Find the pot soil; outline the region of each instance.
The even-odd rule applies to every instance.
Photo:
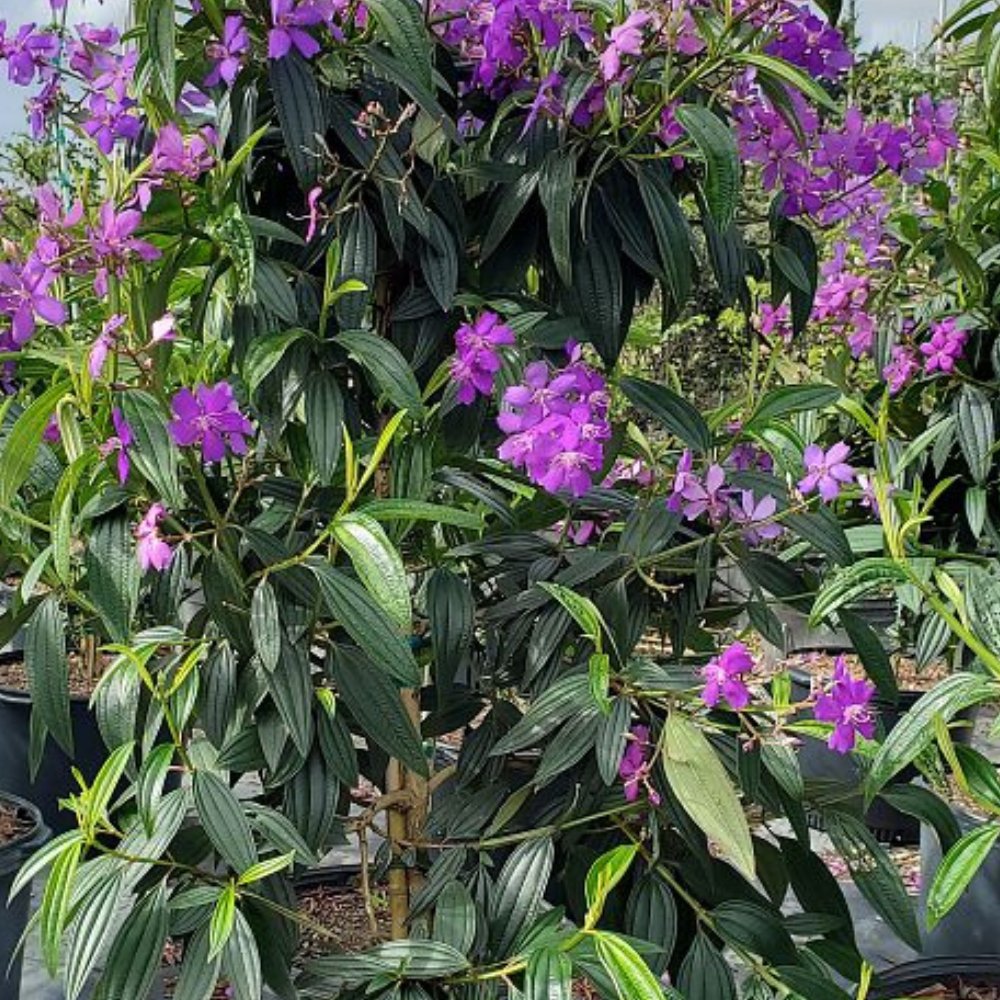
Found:
[[[953,909],[931,930],[927,929],[925,919],[921,918],[922,954],[929,956],[978,956],[996,951],[999,946],[995,919],[1000,910],[1000,846],[994,846]],[[942,853],[936,833],[930,826],[924,826],[921,833],[921,867],[922,873],[921,914],[926,912],[927,895],[942,859]],[[983,820],[967,809],[953,803],[952,808],[963,835],[981,825]]]
[[[950,672],[945,664],[919,671],[912,659],[897,654],[892,661],[900,688],[899,700],[895,704],[876,695],[872,703],[877,712],[882,733],[890,732],[926,691]],[[805,739],[799,751],[800,766],[804,779],[849,789],[857,789],[864,775],[858,759],[854,754],[841,755],[830,750],[819,740]],[[825,649],[802,652],[786,659],[784,666],[792,675],[792,701],[805,701],[815,686],[831,679],[837,655],[844,655],[852,674],[859,677],[866,676],[857,656]],[[881,799],[877,799],[864,815],[866,823],[879,840],[886,844],[919,844],[921,831],[918,820],[899,811]],[[910,767],[896,778],[897,782],[908,782],[918,773]],[[809,821],[817,829],[823,829],[822,815],[810,812]],[[955,736],[960,740],[965,730],[957,730]],[[856,800],[860,808],[860,793]]]
[[[76,826],[73,814],[59,808],[59,801],[76,792],[79,787],[70,770],[75,767],[88,782],[92,781],[108,755],[94,715],[89,708],[89,699],[97,679],[85,671],[79,657],[71,656],[68,661],[70,689],[70,713],[74,743],[72,760],[50,736],[47,740],[38,772],[33,781],[30,772],[30,724],[32,703],[23,661],[18,653],[0,657],[0,759],[0,787],[38,804],[47,825],[58,834]]]
[[[0,793],[0,1000],[19,1000],[23,954],[17,949],[27,924],[31,893],[25,891],[10,901],[10,890],[17,873],[27,858],[47,841],[49,834],[39,810],[26,800],[6,793]]]
[[[875,988],[870,995],[871,1000],[894,1000],[901,997],[931,1000],[1000,1000],[1000,956],[983,955],[977,958],[938,958],[926,959],[898,967],[877,977]]]

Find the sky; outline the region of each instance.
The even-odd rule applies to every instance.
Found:
[[[892,42],[908,47],[914,44],[925,44],[930,37],[942,0],[857,0],[861,35],[866,45],[879,45]],[[102,24],[112,20],[120,22],[128,0],[69,0],[69,23],[86,20]],[[0,137],[24,128],[24,91],[7,83],[5,75],[0,69]],[[45,22],[49,14],[49,0],[0,0],[0,19],[6,19],[9,24],[17,25],[30,21]],[[953,10],[960,0],[943,0]]]

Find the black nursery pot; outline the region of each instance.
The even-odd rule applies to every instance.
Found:
[[[17,873],[25,861],[48,840],[50,835],[39,808],[20,797],[0,792],[0,803],[16,809],[31,818],[32,828],[15,840],[0,845],[0,1000],[19,1000],[22,965],[22,953],[17,949],[28,922],[30,893],[26,890],[10,901],[10,891]]]
[[[70,708],[75,753],[71,760],[51,736],[47,740],[38,772],[33,782],[30,773],[30,726],[32,701],[26,692],[0,687],[0,788],[37,803],[47,826],[57,834],[75,827],[75,818],[71,812],[59,809],[59,801],[80,790],[71,770],[74,766],[88,783],[92,781],[107,758],[107,752],[94,715],[90,710],[87,698],[71,697]],[[20,660],[20,654],[8,654],[3,661]]]
[[[975,957],[929,958],[903,965],[878,975],[874,988],[869,995],[870,1000],[892,1000],[909,997],[919,990],[923,990],[941,983],[948,985],[959,983],[969,986],[1000,986],[1000,955],[985,954]]]
[[[802,775],[807,780],[820,780],[857,788],[863,777],[860,765],[852,754],[842,755],[831,750],[819,740],[805,739],[799,751],[799,759]],[[865,822],[878,839],[885,843],[901,845],[918,844],[921,832],[919,820],[901,812],[880,799],[876,799],[865,815]],[[876,696],[873,703],[885,733],[890,732],[907,712],[922,696],[923,692],[901,691],[896,704]],[[810,696],[812,677],[804,671],[791,670],[793,701],[804,701]],[[897,782],[907,782],[917,775],[915,769],[909,768],[896,777]],[[817,828],[822,828],[822,818],[816,815],[810,815],[810,822]]]
[[[928,930],[923,915],[926,911],[927,895],[942,860],[942,854],[937,835],[931,827],[925,825],[921,832],[920,853],[922,878],[921,901],[922,954],[926,956],[968,956],[975,957],[996,952],[1000,949],[1000,937],[997,932],[996,919],[1000,909],[1000,847],[993,847],[955,906],[933,929]],[[963,835],[982,824],[967,813],[952,807]]]

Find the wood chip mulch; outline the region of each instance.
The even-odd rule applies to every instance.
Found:
[[[1000,1000],[1000,986],[960,981],[938,984],[927,988],[911,995],[912,998],[925,998],[925,1000]]]
[[[10,805],[0,802],[0,844],[10,843],[30,832],[33,826],[31,818],[20,809]]]
[[[101,671],[110,664],[110,659],[104,658],[100,669],[95,673],[89,672],[85,667],[82,657],[72,653],[67,659],[69,691],[71,696],[87,698],[92,694],[97,685]],[[15,691],[27,692],[30,688],[28,675],[24,661],[0,663],[0,687]]]
[[[383,887],[372,887],[372,902],[376,923],[376,931],[372,929],[362,893],[359,888],[332,886],[314,886],[299,892],[299,911],[312,923],[329,931],[329,936],[308,925],[301,928],[299,955],[300,959],[310,959],[335,951],[359,952],[374,946],[389,937],[391,927],[388,900]]]

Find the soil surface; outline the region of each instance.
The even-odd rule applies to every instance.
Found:
[[[371,903],[377,926],[373,931],[361,887],[315,886],[302,890],[299,894],[299,910],[314,926],[302,926],[299,951],[302,959],[312,958],[334,951],[359,952],[374,946],[388,938],[391,927],[387,896],[384,887],[373,886]],[[325,928],[330,934],[324,934],[319,928]]]
[[[894,653],[890,658],[899,688],[904,691],[921,692],[929,690],[951,673],[949,666],[941,661],[920,669],[913,658]],[[816,651],[797,653],[786,658],[781,665],[787,669],[799,670],[809,674],[820,682],[824,682],[832,678],[839,655]],[[843,657],[853,677],[862,678],[867,676],[859,657],[847,652]]]
[[[92,674],[85,668],[82,657],[77,654],[72,654],[67,659],[68,669],[69,691],[71,696],[86,698],[92,694],[100,677],[102,669],[108,666],[111,660],[102,657],[98,671]],[[23,661],[0,663],[0,688],[26,692],[30,689],[26,667]]]
[[[33,822],[30,816],[19,808],[0,801],[0,845],[8,844],[30,832],[33,827]]]

